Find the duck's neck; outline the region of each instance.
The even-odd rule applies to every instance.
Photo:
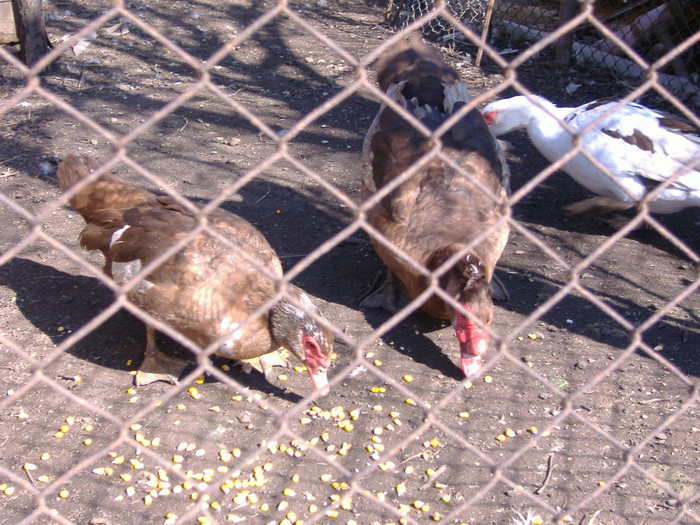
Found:
[[[539,106],[529,101],[531,117],[526,128],[529,136],[534,145],[551,161],[557,159],[560,155],[560,151],[563,147],[570,148],[572,137],[560,123],[571,112],[573,108],[560,108],[545,99],[538,98]]]

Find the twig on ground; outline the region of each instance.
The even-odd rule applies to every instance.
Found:
[[[547,470],[544,479],[542,483],[534,492],[535,494],[539,494],[543,491],[549,480],[553,469],[554,464],[553,463],[553,459],[554,455],[550,453],[548,460]]]

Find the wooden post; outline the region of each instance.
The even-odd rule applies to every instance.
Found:
[[[52,47],[46,33],[43,10],[41,0],[12,0],[13,11],[14,15],[17,34],[20,42],[20,55],[25,64],[29,65],[33,64]]]
[[[569,64],[571,60],[573,37],[572,31],[560,37],[556,43],[555,62],[559,64],[565,65]],[[560,4],[559,25],[562,26],[573,18],[577,11],[577,0],[561,0]]]

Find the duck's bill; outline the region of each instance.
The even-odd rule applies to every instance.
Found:
[[[464,374],[466,378],[470,379],[474,379],[480,372],[482,368],[482,357],[479,355],[474,355],[462,353],[461,360],[461,367]]]
[[[309,368],[309,373],[315,389],[320,395],[325,396],[330,392],[326,370],[324,369],[318,369],[313,371]]]

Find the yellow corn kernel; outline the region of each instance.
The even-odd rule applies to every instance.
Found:
[[[63,499],[65,499],[69,497],[69,491],[65,489],[63,489],[59,491],[58,496]]]
[[[405,404],[412,406],[415,406],[417,403],[412,398],[408,398],[405,400]]]

